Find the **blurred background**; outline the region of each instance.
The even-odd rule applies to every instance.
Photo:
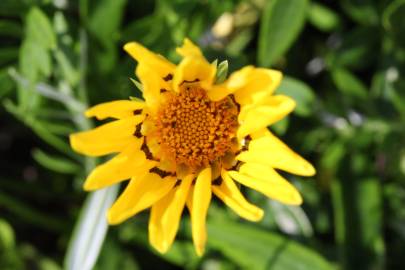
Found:
[[[405,83],[405,0],[268,0],[239,1],[235,0],[136,0],[0,0],[0,269],[91,269],[106,269],[405,269]],[[309,179],[287,176],[302,193],[305,202],[300,208],[282,205],[250,190],[243,190],[250,200],[265,209],[265,219],[256,224],[241,220],[216,200],[209,210],[207,251],[203,259],[195,256],[190,236],[190,227],[185,213],[177,240],[168,254],[160,255],[149,247],[147,236],[148,212],[143,213],[119,226],[110,227],[104,241],[106,230],[104,214],[117,192],[117,186],[89,196],[81,187],[88,171],[100,161],[81,156],[70,150],[67,134],[92,127],[95,123],[81,115],[86,107],[102,102],[140,95],[131,81],[135,64],[121,49],[125,42],[136,41],[174,61],[179,61],[175,49],[186,36],[199,44],[210,61],[229,61],[229,72],[249,64],[281,70],[286,76],[277,92],[292,96],[299,103],[294,113],[270,128],[290,146],[314,164],[318,172],[314,178]]]

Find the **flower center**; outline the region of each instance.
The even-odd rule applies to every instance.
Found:
[[[209,165],[213,162],[218,160],[232,149],[236,131],[238,124],[237,120],[238,110],[233,101],[229,98],[216,102],[211,101],[207,96],[205,90],[195,85],[190,85],[183,88],[179,94],[169,93],[167,101],[158,113],[156,122],[158,142],[161,146],[162,152],[170,160],[176,163],[176,165],[185,165],[193,170],[197,170],[201,168]]]

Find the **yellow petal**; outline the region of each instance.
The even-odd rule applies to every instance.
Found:
[[[265,169],[263,168],[257,171],[247,170],[251,175],[242,174],[236,171],[228,171],[229,175],[235,180],[244,185],[249,187],[262,193],[270,198],[274,199],[286,204],[296,205],[300,205],[302,203],[302,199],[299,193],[296,188],[283,178],[274,170],[269,167]],[[261,174],[265,172],[267,174]]]
[[[149,221],[148,231],[149,239],[150,244],[157,250],[162,254],[166,252],[169,248],[169,247],[165,238],[165,230],[164,225],[161,220],[165,212],[167,207],[173,199],[175,191],[173,188],[170,192],[157,203],[152,206]]]
[[[110,117],[113,118],[120,119],[133,116],[137,110],[141,110],[144,106],[144,102],[133,101],[129,100],[117,100],[119,101],[106,102],[92,107],[85,112],[86,117],[95,117],[100,120],[102,120]]]
[[[211,88],[216,72],[216,66],[207,62],[207,60],[203,57],[190,56],[183,59],[177,67],[173,79],[173,87],[174,91],[179,92],[181,84],[185,82],[193,82],[197,81],[202,88],[207,90]]]
[[[177,48],[176,51],[178,54],[184,57],[193,56],[198,56],[196,57],[202,56],[202,53],[198,46],[197,46],[187,38],[185,38],[182,46]]]
[[[235,100],[240,104],[247,104],[259,102],[263,98],[274,93],[275,89],[279,86],[282,78],[282,73],[278,71],[270,69],[256,68],[250,72],[249,76],[249,80],[247,84],[243,87],[237,91],[235,91]]]
[[[150,51],[138,43],[134,42],[131,42],[124,45],[124,50],[132,56],[136,60],[141,64],[148,66],[154,73],[158,74],[158,77],[163,78],[170,74],[174,75],[173,74],[175,67],[175,65],[162,56],[154,53]]]
[[[247,66],[231,74],[228,80],[222,84],[221,84],[216,87],[214,86],[212,90],[208,91],[208,95],[212,100],[217,101],[222,99],[230,94],[234,94],[237,102],[242,105],[251,104],[259,102],[265,97],[271,95],[279,85],[282,78],[282,73],[278,71],[269,69],[259,68],[255,68],[252,66]]]
[[[207,237],[206,228],[206,218],[209,206],[211,199],[211,168],[206,168],[200,172],[197,178],[194,189],[192,203],[192,212],[191,216],[192,230],[192,236],[196,252],[200,256],[202,256],[204,252]]]
[[[136,140],[138,139],[133,136],[137,124],[143,122],[144,116],[139,115],[111,122],[103,125],[91,130],[77,133],[70,135],[70,143],[73,149],[78,152],[90,156],[99,156],[122,151],[125,147]]]
[[[176,182],[175,177],[167,177],[163,179],[158,175],[154,173],[147,173],[142,176],[132,178],[124,191],[113,205],[108,212],[108,222],[111,224],[117,224],[122,222],[141,211],[151,206],[167,194],[172,189]]]
[[[249,144],[249,150],[241,153],[236,158],[239,160],[246,162],[253,162],[268,165],[274,168],[280,169],[297,175],[308,176],[312,176],[316,173],[315,169],[311,164],[296,153],[281,141],[273,135],[269,133],[267,136],[252,140]]]
[[[280,95],[267,97],[263,102],[256,105],[248,106],[243,106],[240,113],[238,119],[241,124],[237,132],[238,138],[242,138],[250,134],[258,131],[280,120],[290,113],[294,109],[296,104],[294,100],[286,96]]]
[[[157,164],[156,162],[147,160],[143,151],[139,150],[143,140],[139,140],[127,146],[125,150],[105,163],[98,166],[90,173],[85,182],[84,187],[85,191],[90,191],[102,188],[130,178],[135,175],[142,175]]]
[[[218,101],[221,100],[227,96],[242,88],[248,83],[249,79],[249,75],[254,68],[253,66],[247,66],[231,74],[229,78],[223,83],[218,85],[214,85],[211,89],[207,91],[207,94],[210,99],[214,101]]]
[[[164,197],[152,206],[152,207],[149,225],[149,239],[152,246],[156,248],[159,252],[164,253],[170,248],[175,238],[178,229],[181,216],[188,194],[192,182],[195,176],[191,175],[183,179],[178,187],[176,187]]]
[[[244,197],[241,193],[239,189],[231,178],[224,169],[221,174],[222,178],[222,182],[219,186],[215,185],[211,186],[215,195],[219,198],[229,207],[237,214],[243,218],[252,221],[258,221],[262,219],[263,215],[263,210],[254,205],[249,203]]]
[[[148,65],[142,64],[138,64],[136,70],[136,74],[140,80],[143,87],[143,96],[148,107],[153,111],[157,111],[159,107],[161,98],[161,94],[160,93],[161,89],[166,89],[164,90],[171,91],[171,86],[166,82],[156,73]]]

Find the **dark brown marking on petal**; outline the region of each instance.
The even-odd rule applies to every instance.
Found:
[[[168,176],[175,176],[175,174],[174,173],[165,171],[157,167],[154,167],[148,171],[151,173],[155,173],[157,174],[162,178],[164,178]]]
[[[142,124],[143,123],[138,123],[140,124],[136,125],[136,129],[133,135],[138,138],[141,138],[143,136],[141,132]]]
[[[230,94],[229,96],[236,106],[238,111],[239,112],[240,112],[241,106],[236,100],[234,94]]]
[[[133,113],[135,115],[140,115],[142,113],[142,109],[136,109],[138,110],[134,110]]]
[[[250,135],[246,135],[248,136],[245,136],[244,141],[245,139],[245,143],[243,147],[244,150],[247,150],[251,141],[252,141],[252,137]]]
[[[219,177],[218,177],[212,181],[212,185],[219,185],[217,186],[221,185],[223,180],[222,179],[220,175]]]
[[[181,184],[181,180],[179,179],[178,178],[174,186],[175,187],[179,186]]]
[[[173,79],[173,75],[170,73],[164,77],[163,78],[164,81],[169,81]]]
[[[168,91],[167,89],[162,88],[161,90],[160,88],[160,93],[164,93]]]
[[[192,81],[184,80],[180,85],[180,86],[184,84],[185,83],[193,83],[201,81],[197,78],[196,79]]]
[[[237,162],[237,163],[228,170],[231,170],[238,171],[239,167],[244,164],[242,163],[244,162],[238,161]]]
[[[144,141],[141,147],[141,149],[145,154],[147,159],[152,160],[154,160],[153,154],[151,152],[145,141]]]
[[[248,149],[249,144],[252,139],[250,135],[246,135],[248,136],[244,137],[245,142],[244,144],[239,151],[235,152],[235,156],[239,154],[244,151],[247,151]]]

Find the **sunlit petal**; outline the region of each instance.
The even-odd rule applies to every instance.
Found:
[[[242,194],[239,189],[231,178],[225,170],[223,170],[221,175],[223,180],[219,186],[215,185],[212,186],[212,189],[215,195],[219,198],[229,207],[237,214],[243,218],[252,221],[258,221],[262,219],[263,215],[263,210],[252,204],[247,201]]]
[[[167,177],[163,179],[158,175],[154,173],[147,173],[142,176],[133,178],[124,191],[108,212],[108,222],[111,224],[118,224],[133,216],[139,212],[151,206],[167,194],[172,189],[176,182],[175,177]]]
[[[78,152],[90,156],[99,156],[117,152],[123,151],[125,147],[137,139],[134,135],[136,125],[142,122],[145,117],[140,115],[114,121],[103,125],[91,130],[77,133],[70,135],[70,143],[73,149]]]

